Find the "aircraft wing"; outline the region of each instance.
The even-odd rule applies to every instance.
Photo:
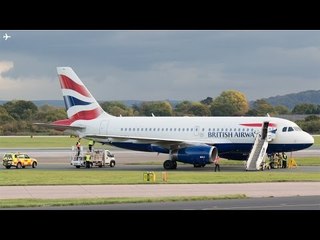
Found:
[[[212,141],[197,139],[199,140],[193,140],[187,141],[183,139],[174,139],[158,138],[144,137],[130,136],[108,135],[85,135],[84,138],[88,138],[101,139],[101,141],[106,141],[106,140],[111,143],[115,141],[117,141],[136,140],[135,143],[141,143],[141,144],[145,143],[154,144],[167,148],[171,149],[172,148],[177,148],[173,146],[177,146],[181,147],[183,146],[200,145],[213,145],[219,143],[231,143],[231,141],[227,139],[219,138],[221,139],[212,139]]]
[[[77,126],[64,125],[58,124],[42,123],[32,123],[35,125],[42,126],[48,128],[52,128],[56,130],[62,131],[67,130],[80,130],[85,129],[85,127]]]

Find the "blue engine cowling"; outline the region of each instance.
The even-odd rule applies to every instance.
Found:
[[[218,156],[218,151],[216,147],[210,146],[189,146],[191,147],[182,148],[175,150],[174,149],[171,153],[171,160],[181,162],[192,164],[200,165],[204,164],[213,163],[214,159]]]

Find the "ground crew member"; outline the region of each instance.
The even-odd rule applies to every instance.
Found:
[[[284,151],[282,154],[282,168],[287,168],[287,156]]]
[[[217,156],[214,161],[215,167],[214,171],[216,172],[217,170],[220,171],[220,163],[219,165],[220,158],[221,157]]]
[[[77,153],[77,157],[79,157],[80,153],[80,146],[81,148],[80,137],[76,143],[77,150],[78,152]]]
[[[88,143],[89,151],[92,152],[92,148],[95,143],[95,141],[91,140],[90,139]]]
[[[86,168],[90,168],[91,164],[91,156],[90,152],[87,152],[85,156],[86,166]]]

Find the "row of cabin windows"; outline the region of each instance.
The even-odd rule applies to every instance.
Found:
[[[121,128],[121,131],[188,131],[198,131],[198,128],[177,128]],[[230,129],[224,128],[216,128],[218,129],[213,128],[209,128],[208,130],[210,133],[212,129],[213,132],[218,131],[216,132],[225,131],[230,131],[231,133],[232,129],[231,127]],[[246,128],[242,128],[242,132],[247,131],[247,132],[251,130],[252,133],[254,130],[253,128],[249,129],[250,128],[244,129]],[[241,130],[241,128],[236,129],[235,127],[233,130],[234,131],[236,132],[238,130],[239,133]],[[203,133],[205,130],[205,128],[202,128]]]

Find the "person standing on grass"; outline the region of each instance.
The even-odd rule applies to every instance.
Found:
[[[220,162],[219,164],[220,160],[220,158],[221,157],[217,156],[214,161],[214,165],[215,165],[214,171],[216,172],[217,170],[220,171]]]

